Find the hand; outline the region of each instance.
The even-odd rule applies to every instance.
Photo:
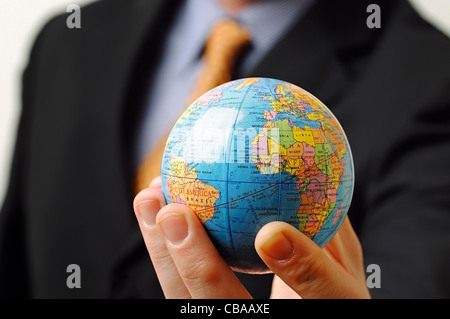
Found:
[[[184,205],[176,204],[166,205],[162,191],[160,178],[157,178],[145,189],[138,194],[134,201],[134,210],[149,254],[166,298],[252,298],[248,292],[219,254],[210,240],[202,224],[190,208]],[[255,247],[259,255],[276,276],[274,278],[271,297],[276,298],[298,297],[307,298],[371,298],[366,283],[360,243],[347,217],[338,232],[324,249],[320,249],[313,241],[289,224],[281,222],[273,222],[266,225],[260,230],[255,240]]]

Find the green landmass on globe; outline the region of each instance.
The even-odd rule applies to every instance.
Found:
[[[296,227],[318,245],[324,247],[337,231],[349,209],[354,185],[353,161],[348,141],[340,124],[328,108],[314,96],[297,86],[280,80],[265,78],[246,78],[223,84],[202,95],[180,117],[171,132],[165,148],[161,172],[163,191],[168,203],[181,203],[189,206],[198,216],[218,250],[233,270],[249,273],[264,273],[269,270],[256,253],[254,242],[257,233],[262,226],[271,221],[284,221]]]

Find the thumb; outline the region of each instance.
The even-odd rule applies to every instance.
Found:
[[[291,225],[281,222],[273,222],[264,226],[259,232],[255,241],[255,248],[260,256],[270,269],[290,287],[303,298],[365,298],[369,297],[359,281],[350,273],[345,270],[340,264],[333,261],[309,238]]]

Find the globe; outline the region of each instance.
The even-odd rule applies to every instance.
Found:
[[[353,159],[348,141],[339,121],[320,100],[298,86],[280,80],[265,78],[245,78],[225,83],[211,90],[200,97],[188,107],[175,124],[167,140],[162,161],[162,189],[168,203],[180,203],[189,206],[197,215],[221,255],[233,270],[253,274],[270,272],[254,248],[254,240],[261,227],[272,221],[283,221],[292,225],[307,236],[319,246],[324,247],[335,234],[343,221],[350,206],[354,183]]]

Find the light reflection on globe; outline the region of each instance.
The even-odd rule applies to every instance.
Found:
[[[301,88],[283,81],[265,78],[247,78],[229,82],[215,88],[198,98],[177,121],[168,139],[162,162],[162,186],[167,202],[186,204],[197,214],[220,253],[233,270],[248,273],[264,273],[269,271],[256,252],[254,242],[256,235],[262,226],[272,221],[284,221],[296,227],[321,247],[325,246],[338,230],[348,211],[353,193],[354,177],[352,155],[346,136],[336,118],[321,101]]]

